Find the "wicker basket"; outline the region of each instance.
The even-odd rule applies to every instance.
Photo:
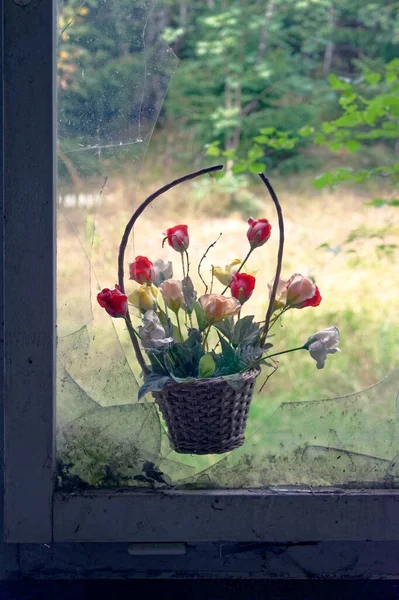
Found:
[[[190,454],[221,454],[241,446],[245,440],[245,430],[247,418],[255,381],[260,370],[252,370],[242,374],[242,383],[234,389],[224,378],[206,379],[199,379],[187,384],[169,383],[162,392],[152,392],[166,422],[171,442],[176,452]]]

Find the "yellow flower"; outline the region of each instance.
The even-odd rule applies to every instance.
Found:
[[[237,299],[231,297],[227,298],[224,296],[216,294],[205,294],[198,300],[204,312],[204,316],[208,323],[212,324],[222,320],[229,316],[234,316],[239,312],[241,305]]]
[[[134,306],[144,313],[148,310],[155,310],[157,306],[157,298],[158,292],[157,288],[153,285],[150,286],[142,284],[138,289],[134,290],[132,294],[128,298],[129,302]]]
[[[232,275],[236,273],[242,261],[241,259],[234,259],[230,264],[226,265],[224,269],[222,267],[216,266],[213,267],[213,274],[222,284],[226,286],[230,284]]]
[[[243,261],[237,258],[233,260],[230,264],[226,265],[224,269],[218,266],[213,267],[213,271],[214,275],[224,286],[228,286],[231,282],[232,275],[236,273]],[[249,275],[256,276],[257,270],[253,270],[249,271],[245,266],[241,271]]]

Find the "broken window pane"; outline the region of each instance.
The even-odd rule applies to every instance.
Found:
[[[173,451],[163,419],[150,393],[139,401],[140,371],[123,320],[110,318],[96,303],[98,290],[116,284],[118,246],[126,224],[136,206],[151,192],[172,179],[171,173],[181,174],[198,166],[198,154],[188,152],[190,134],[182,141],[186,121],[177,116],[172,133],[166,128],[149,144],[169,86],[172,95],[177,58],[161,36],[165,25],[165,8],[152,1],[59,0],[59,32],[58,157],[59,161],[57,295],[58,312],[57,391],[57,430],[58,482],[61,487],[136,487],[225,488],[290,486],[395,487],[398,479],[398,436],[397,405],[399,382],[392,349],[397,342],[392,304],[396,297],[395,281],[378,268],[378,259],[360,248],[356,257],[319,250],[327,235],[345,236],[352,228],[350,220],[338,219],[336,206],[319,197],[301,199],[285,179],[277,183],[285,215],[287,241],[284,268],[284,276],[306,269],[317,274],[323,298],[321,308],[292,311],[274,331],[276,351],[299,345],[317,331],[334,324],[341,328],[343,354],[328,358],[326,368],[318,372],[308,352],[282,357],[276,374],[260,389],[269,371],[266,366],[257,383],[251,407],[245,445],[224,455],[187,456]],[[212,266],[223,265],[247,254],[246,221],[249,216],[268,216],[276,233],[277,223],[264,190],[231,173],[223,179],[201,178],[174,190],[158,200],[141,217],[128,248],[128,259],[141,254],[173,261],[178,272],[180,267],[173,250],[161,244],[164,230],[179,222],[187,222],[191,236],[190,257],[195,287],[204,292],[195,268],[207,247],[224,234],[203,262],[203,276],[209,285]],[[243,311],[261,319],[267,307],[267,282],[274,275],[277,235],[251,258],[250,271],[257,272],[257,290]],[[156,155],[165,150],[170,133],[173,163]],[[359,201],[352,212],[360,219]],[[185,73],[195,81],[201,73]]]

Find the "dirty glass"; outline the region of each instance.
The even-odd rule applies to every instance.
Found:
[[[138,400],[141,373],[123,319],[113,319],[95,302],[98,291],[117,283],[117,253],[123,230],[134,209],[149,194],[172,179],[171,173],[185,174],[157,156],[161,135],[153,133],[158,121],[162,124],[162,107],[167,93],[173,94],[178,59],[163,37],[165,7],[150,0],[59,0],[58,90],[57,347],[57,455],[58,485],[65,489],[93,487],[142,487],[225,488],[289,486],[395,487],[398,479],[398,410],[399,372],[387,352],[397,342],[394,309],[398,281],[375,271],[378,258],[361,251],[353,257],[317,250],[325,241],[325,230],[346,232],[350,224],[337,216],[344,206],[333,206],[325,193],[317,227],[309,218],[307,204],[285,180],[278,181],[279,195],[285,213],[287,241],[284,268],[286,275],[308,267],[317,274],[324,304],[287,316],[274,332],[277,350],[301,344],[313,333],[330,325],[339,325],[342,337],[341,354],[328,357],[325,369],[318,370],[307,352],[282,358],[277,372],[262,386],[269,372],[267,365],[255,388],[244,446],[225,454],[198,456],[174,452],[164,421],[150,393]],[[186,184],[154,202],[138,223],[129,241],[127,259],[143,254],[176,262],[173,249],[161,245],[164,230],[179,222],[187,223],[191,232],[190,261],[197,265],[206,248],[223,234],[203,264],[203,275],[209,282],[212,265],[226,263],[247,253],[246,221],[254,210],[259,216],[266,214],[277,233],[277,220],[263,187],[238,189],[232,180],[204,178]],[[278,236],[254,255],[251,269],[258,272],[258,289],[247,312],[262,319],[268,304],[267,282],[274,275]],[[188,157],[193,170],[204,164],[204,155]],[[377,323],[370,329],[370,310],[379,303]],[[174,136],[176,162],[181,159],[178,136]],[[177,128],[183,130],[189,114],[177,119]],[[342,273],[351,260],[352,279]],[[197,273],[192,274],[195,285],[201,285]],[[358,302],[368,295],[368,304]]]

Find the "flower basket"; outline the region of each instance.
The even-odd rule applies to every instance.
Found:
[[[242,308],[251,297],[256,283],[254,275],[243,271],[253,251],[264,246],[270,238],[272,227],[266,218],[249,218],[247,236],[249,248],[245,259],[235,259],[224,268],[212,265],[212,277],[209,285],[201,274],[201,265],[220,237],[208,246],[198,264],[198,284],[205,292],[199,295],[190,276],[189,239],[188,225],[180,224],[166,230],[162,244],[166,242],[180,256],[182,280],[173,279],[173,263],[160,258],[153,262],[147,256],[137,256],[129,266],[129,278],[139,285],[129,296],[124,291],[124,259],[129,236],[140,215],[156,198],[177,185],[201,175],[221,170],[222,165],[217,165],[181,177],[154,192],[137,208],[126,226],[120,245],[118,259],[118,283],[113,291],[105,287],[97,296],[98,303],[114,318],[124,318],[138,362],[142,370],[143,382],[139,389],[138,400],[151,392],[165,420],[172,446],[176,452],[191,454],[222,454],[244,444],[247,419],[255,382],[262,364],[271,370],[264,383],[279,368],[275,357],[294,351],[307,350],[317,363],[317,368],[323,368],[327,355],[338,352],[339,332],[335,325],[313,334],[302,346],[272,353],[269,330],[288,310],[319,306],[322,299],[318,288],[310,278],[295,272],[287,281],[281,278],[284,238],[284,223],[280,203],[269,181],[263,174],[259,174],[275,205],[279,229],[279,239],[275,277],[269,283],[269,304],[263,321],[255,321],[255,315],[242,315]],[[129,312],[128,303],[133,310],[132,315],[142,323],[137,326]],[[221,293],[213,292],[213,285],[223,285]]]
[[[168,383],[161,392],[153,392],[153,396],[159,407],[167,426],[171,443],[175,451],[179,453],[200,454],[221,454],[242,446],[245,440],[245,431],[247,419],[255,382],[261,370],[253,369],[242,374],[239,381],[233,387],[226,378],[198,379],[188,383]]]

